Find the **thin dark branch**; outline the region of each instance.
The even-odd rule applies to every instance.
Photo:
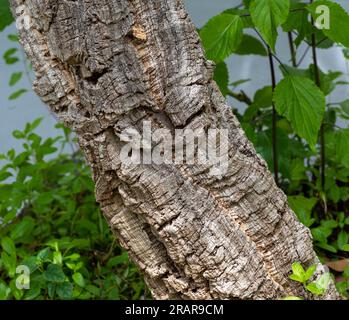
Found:
[[[311,48],[312,47],[308,46],[305,51],[301,58],[299,60],[297,64],[297,67],[299,67],[302,63],[306,57]]]
[[[234,98],[239,101],[248,104],[246,105],[250,105],[252,104],[252,100],[248,97],[246,93],[242,90],[238,93],[232,92],[234,91],[229,90],[227,94],[229,96]]]
[[[272,103],[272,141],[273,155],[274,175],[276,184],[279,185],[279,167],[278,162],[277,133],[277,115],[275,105],[273,101]],[[270,48],[268,45],[268,52],[270,67],[272,83],[272,89],[274,93],[274,91],[276,87],[276,78],[274,64],[272,53]]]
[[[322,123],[320,131],[320,164],[321,184],[322,190],[324,193],[325,189],[325,169],[326,165],[325,160],[326,162],[325,155],[325,133],[324,126]],[[313,31],[312,36],[312,50],[313,54],[314,70],[315,82],[318,87],[321,88],[321,83],[320,72],[318,64],[316,45],[317,44],[316,39],[316,35]],[[311,21],[312,25],[315,25],[313,17],[311,17]],[[313,0],[310,0],[310,3],[313,3]]]
[[[289,74],[289,72],[286,67],[284,63],[278,58],[278,56],[271,51],[269,46],[266,41],[265,41],[263,37],[258,31],[255,27],[254,30],[257,34],[258,36],[261,40],[267,49],[268,51],[269,49],[270,53],[280,65],[284,71],[288,74]]]

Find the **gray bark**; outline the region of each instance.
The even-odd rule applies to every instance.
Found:
[[[299,260],[305,267],[319,262],[313,250],[310,231],[299,223],[288,206],[285,194],[277,187],[265,162],[256,153],[212,78],[214,65],[206,60],[196,31],[181,0],[11,0],[13,12],[19,19],[23,13],[31,18],[30,28],[20,28],[20,40],[36,72],[35,91],[59,118],[76,132],[80,146],[92,170],[96,188],[96,196],[107,220],[120,241],[144,275],[155,299],[275,299],[290,295],[308,297],[301,285],[289,279],[292,263]],[[119,140],[122,128],[131,127],[141,132],[143,120],[150,120],[159,128],[224,128],[229,130],[229,172],[222,178],[208,175],[209,165],[133,165],[120,162],[120,150],[124,143]],[[336,299],[338,295],[333,285],[321,299]],[[23,4],[22,10],[14,10]]]

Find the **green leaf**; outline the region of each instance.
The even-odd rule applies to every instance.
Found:
[[[349,47],[349,38],[348,34],[345,30],[349,30],[349,16],[347,12],[337,3],[331,1],[323,0],[319,0],[307,6],[307,8],[313,17],[315,21],[321,16],[322,12],[316,14],[316,9],[320,6],[324,6],[328,7],[330,16],[329,17],[329,29],[324,28],[322,30],[325,35],[332,40],[337,43],[339,43],[346,47]]]
[[[265,47],[264,46],[259,40],[252,36],[247,34],[244,34],[240,45],[236,51],[235,53],[239,55],[249,55],[253,54],[254,55],[267,56],[267,52]]]
[[[325,250],[333,253],[337,253],[337,249],[334,247],[326,243],[324,243],[318,242],[320,243],[316,243],[316,246]],[[313,229],[312,232],[313,234]]]
[[[346,100],[340,103],[340,106],[344,114],[349,117],[349,99]]]
[[[251,81],[251,79],[241,79],[236,81],[235,81],[229,84],[233,87],[234,88],[235,88],[247,82]]]
[[[216,62],[217,63],[221,62],[239,48],[242,39],[243,31],[243,25],[240,17],[238,16],[224,13],[214,17],[201,29],[200,34],[206,53],[207,58]]]
[[[224,14],[228,14],[233,15],[240,16],[241,19],[243,24],[243,28],[253,28],[254,26],[248,9],[241,9],[235,8],[231,8],[221,12]]]
[[[100,288],[97,287],[93,285],[87,285],[85,289],[89,292],[95,296],[99,296],[100,294]]]
[[[274,98],[276,109],[279,114],[286,117],[290,122],[296,133],[301,137],[307,140],[310,145],[314,147],[317,141],[318,135],[324,115],[326,102],[325,97],[321,90],[310,80],[304,77],[292,76],[288,76],[279,83],[275,89]]]
[[[346,245],[348,245],[349,235],[348,233],[342,230],[343,231],[340,231],[337,237],[337,245],[339,249],[345,248]]]
[[[259,108],[264,108],[271,107],[272,105],[273,94],[271,86],[267,86],[263,88],[256,91],[256,92],[253,99],[253,106],[255,106]]]
[[[306,227],[310,227],[315,221],[311,216],[312,211],[314,207],[317,202],[317,198],[306,198],[303,196],[292,196],[288,197],[289,204],[292,209],[296,214],[298,218]]]
[[[0,0],[0,32],[2,31],[13,22],[13,18],[11,13],[8,0]]]
[[[36,119],[31,123],[27,123],[25,128],[24,132],[26,135],[31,132],[35,130],[41,123],[43,119],[42,117]]]
[[[14,86],[22,77],[23,73],[21,72],[14,72],[14,74],[13,72],[9,81],[9,85],[12,86]]]
[[[11,238],[15,240],[16,240],[31,234],[32,231],[35,227],[35,220],[31,217],[24,217],[19,223],[15,224],[11,231]]]
[[[10,41],[17,42],[19,41],[19,39],[18,35],[14,34],[9,34],[7,37]]]
[[[49,282],[47,285],[48,294],[49,298],[54,299],[55,294],[56,290],[56,284],[52,282]]]
[[[304,269],[300,263],[298,262],[294,262],[292,265],[292,269],[293,273],[290,275],[290,279],[294,280],[295,281],[303,283],[305,282],[305,278],[306,274]]]
[[[303,267],[302,266],[299,262],[294,262],[292,265],[292,270],[294,274],[300,276],[304,276],[305,272]]]
[[[349,147],[349,129],[341,129],[343,130],[338,130],[329,134],[329,138],[331,142],[332,139],[333,149],[332,149],[334,153],[333,152],[334,159],[336,159],[338,163],[342,164],[344,167],[349,168],[349,151],[348,153]]]
[[[3,181],[4,181],[10,177],[12,177],[12,174],[8,172],[4,171],[6,172],[0,172],[0,182]]]
[[[19,59],[13,55],[19,50],[16,48],[10,48],[4,53],[3,57],[5,61],[5,63],[10,65],[15,63],[19,61]]]
[[[125,264],[129,262],[128,254],[129,253],[125,252],[124,253],[118,256],[112,258],[108,261],[107,266],[110,268],[112,268],[116,266],[121,264]]]
[[[14,130],[12,133],[13,137],[17,139],[23,139],[25,138],[25,134],[22,132],[18,130]]]
[[[65,275],[61,268],[57,265],[53,264],[50,264],[47,269],[44,273],[44,277],[47,281],[52,282],[63,282],[65,279]]]
[[[214,79],[219,87],[223,95],[226,96],[228,92],[229,76],[228,70],[227,66],[225,62],[220,62],[222,63],[217,64],[214,74]]]
[[[8,253],[11,256],[15,256],[16,254],[16,248],[14,243],[13,240],[8,237],[4,237],[1,241],[1,245],[4,251]]]
[[[275,51],[275,45],[278,33],[277,32],[277,28],[286,21],[289,13],[290,5],[290,0],[254,0],[250,6],[250,11],[252,19],[254,24],[273,51]]]
[[[318,280],[316,282],[317,286],[325,291],[327,290],[331,281],[331,274],[329,272],[325,272],[327,273],[322,274]]]
[[[72,277],[74,281],[77,285],[81,287],[85,287],[85,282],[84,278],[80,272],[75,272]]]
[[[12,278],[13,278],[15,274],[16,264],[17,258],[16,260],[16,255],[6,253],[4,250],[1,254],[1,258],[3,265],[8,272],[9,276]]]
[[[71,299],[73,294],[73,286],[70,282],[66,281],[62,283],[61,283],[56,286],[56,291],[58,295],[61,299]]]
[[[298,47],[306,35],[310,33],[312,29],[312,26],[308,18],[309,12],[305,9],[307,4],[303,3],[292,3],[291,8],[293,11],[289,14],[287,19],[282,27],[285,32],[291,32],[295,30],[297,31],[298,35],[295,41],[295,43]]]
[[[342,251],[349,252],[349,244],[345,244],[347,245],[344,245],[340,248]]]
[[[306,287],[307,290],[316,295],[321,295],[323,294],[325,290],[321,288],[319,288],[315,282],[311,282],[313,283],[308,284]]]
[[[302,283],[303,283],[303,277],[293,274],[292,273],[289,277],[291,280],[296,281]]]
[[[20,89],[16,91],[10,95],[8,99],[10,100],[14,100],[18,98],[22,95],[27,92],[27,89]]]
[[[314,275],[314,271],[315,272],[317,267],[315,266],[317,265],[313,265],[311,266],[307,269],[305,273],[304,280],[307,281]]]
[[[11,289],[6,286],[6,285],[0,282],[0,300],[7,300],[8,297],[11,291]]]

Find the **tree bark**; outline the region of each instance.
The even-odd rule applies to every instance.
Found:
[[[256,153],[212,78],[214,65],[205,59],[198,35],[181,0],[11,0],[12,10],[17,19],[30,16],[30,27],[19,28],[20,40],[36,72],[35,91],[57,116],[62,121],[76,132],[80,146],[92,170],[96,188],[96,197],[108,222],[122,244],[143,273],[155,299],[275,299],[291,295],[315,298],[306,294],[301,285],[289,279],[292,263],[298,261],[306,267],[319,262],[313,250],[310,231],[299,222],[288,206],[286,195],[277,187],[265,162]],[[133,128],[141,133],[143,120],[151,120],[155,127],[173,130],[177,128],[223,128],[229,131],[229,166],[227,174],[222,177],[209,175],[210,165],[134,165],[120,161],[120,150],[125,143],[121,141],[120,134],[124,128]],[[338,295],[332,283],[330,289],[319,299],[337,299]]]

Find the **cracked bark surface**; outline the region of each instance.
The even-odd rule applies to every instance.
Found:
[[[36,72],[35,91],[59,118],[76,132],[80,146],[92,170],[96,188],[96,197],[113,231],[143,273],[155,299],[275,299],[290,295],[308,297],[301,286],[288,278],[292,263],[299,260],[305,267],[319,262],[313,250],[310,231],[300,224],[288,206],[286,196],[276,185],[266,163],[256,153],[212,78],[214,65],[206,60],[198,35],[181,0],[10,0],[14,15],[17,7],[24,6],[17,13],[17,18],[23,13],[31,17],[31,28],[19,30],[21,42]],[[224,128],[229,130],[229,170],[223,178],[208,175],[210,165],[134,165],[120,161],[120,151],[124,143],[119,139],[123,128],[133,128],[141,132],[143,120],[151,120],[154,128]],[[340,297],[332,285],[322,299],[335,299]]]

